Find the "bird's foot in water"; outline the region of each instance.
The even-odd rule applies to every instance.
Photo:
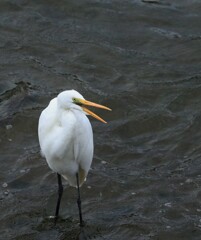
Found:
[[[82,222],[80,224],[80,228],[84,228],[86,224],[85,223],[82,219]]]

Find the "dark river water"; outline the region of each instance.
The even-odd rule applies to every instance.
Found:
[[[61,216],[56,227],[48,217],[54,213],[57,196],[57,178],[40,155],[37,132],[38,119],[41,112],[51,99],[65,89],[76,89],[88,100],[100,103],[112,108],[113,112],[97,111],[109,124],[104,124],[91,118],[94,132],[95,152],[92,167],[86,182],[81,189],[83,208],[83,216],[86,223],[85,231],[87,239],[108,240],[201,240],[201,0],[124,0],[31,0],[0,0],[0,7],[0,225],[0,240],[66,240],[76,239],[79,233],[79,219],[76,201],[76,189],[66,185],[61,207]]]

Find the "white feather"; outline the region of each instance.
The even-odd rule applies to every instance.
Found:
[[[80,106],[77,105],[72,102],[72,98],[83,98],[79,93],[74,90],[68,90],[70,91],[65,91],[59,94],[57,97],[50,101],[49,105],[43,111],[39,119],[38,133],[39,137],[39,141],[42,153],[46,159],[49,166],[53,171],[62,175],[68,182],[72,186],[77,186],[76,179],[76,173],[81,169],[85,172],[86,176],[90,168],[93,156],[93,137],[92,128],[90,123],[86,115]],[[81,184],[84,182],[80,182],[80,186]]]

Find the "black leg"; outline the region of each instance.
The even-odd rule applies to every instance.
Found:
[[[63,192],[63,187],[62,182],[61,175],[57,173],[58,181],[58,198],[56,207],[55,218],[55,226],[57,221],[57,220],[59,213],[60,204]]]
[[[77,180],[77,184],[78,196],[77,202],[79,211],[80,225],[82,228],[84,225],[82,217],[81,204],[80,192],[79,183],[79,175],[77,172],[76,176]]]

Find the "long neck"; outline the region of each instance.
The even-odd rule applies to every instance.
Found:
[[[58,126],[59,126],[65,129],[73,128],[75,126],[76,120],[76,116],[75,112],[78,110],[70,109],[64,109],[57,101],[57,108],[56,119]]]

